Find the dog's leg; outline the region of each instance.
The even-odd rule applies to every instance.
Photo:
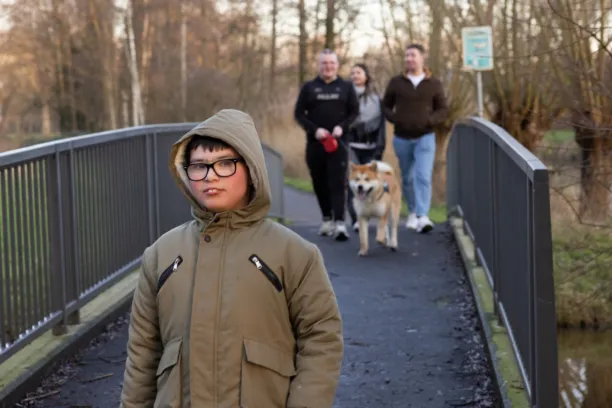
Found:
[[[391,211],[391,235],[390,240],[388,246],[392,251],[396,251],[398,246],[398,227],[401,209],[401,200],[400,203],[392,204]]]
[[[388,242],[386,239],[386,229],[388,217],[388,214],[385,214],[379,218],[377,228],[376,241],[381,245],[386,246]]]
[[[358,217],[359,229],[360,245],[359,256],[366,256],[368,252],[368,239],[369,241],[368,232],[368,219],[364,217]]]
[[[390,232],[389,223],[392,222],[391,219],[391,217],[389,217],[385,225],[385,241],[386,245],[389,245],[391,237],[390,236]]]

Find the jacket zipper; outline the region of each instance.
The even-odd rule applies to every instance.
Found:
[[[257,255],[253,254],[248,259],[255,265],[257,269],[261,271],[267,279],[271,282],[278,292],[281,292],[283,289],[283,285],[278,277],[266,263],[261,260]]]
[[[157,294],[158,294],[162,287],[170,276],[176,271],[183,261],[183,258],[179,255],[168,268],[167,267],[161,275],[160,275],[157,286]]]

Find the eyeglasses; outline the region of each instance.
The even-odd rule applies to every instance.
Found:
[[[194,163],[184,166],[188,177],[192,181],[200,181],[206,178],[211,168],[212,168],[216,175],[220,177],[229,177],[235,175],[237,168],[237,163],[245,160],[241,158],[229,158],[227,159],[222,159],[212,163]]]

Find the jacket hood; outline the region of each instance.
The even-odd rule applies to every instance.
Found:
[[[251,116],[241,111],[232,109],[224,109],[200,124],[180,138],[172,147],[170,155],[169,170],[180,188],[188,199],[192,207],[192,214],[197,220],[206,224],[217,215],[230,218],[230,222],[234,226],[251,224],[264,218],[269,211],[271,200],[271,192],[263,150],[260,139]],[[248,206],[242,209],[215,214],[200,205],[191,191],[183,160],[188,143],[194,135],[206,136],[222,140],[231,146],[245,159],[254,189],[254,193]]]

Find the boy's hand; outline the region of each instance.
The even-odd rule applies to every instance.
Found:
[[[325,139],[328,135],[329,134],[327,130],[322,128],[318,128],[315,133],[315,137],[317,140],[321,140]]]
[[[334,128],[332,134],[334,137],[339,138],[342,136],[343,132],[342,127],[338,126],[337,126],[335,127]]]

